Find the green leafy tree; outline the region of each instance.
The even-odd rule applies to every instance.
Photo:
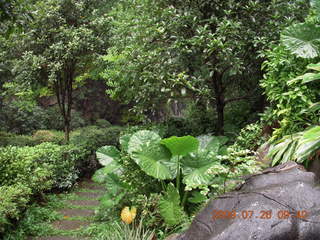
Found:
[[[224,126],[224,112],[227,105],[237,101],[250,99],[257,93],[258,81],[262,74],[260,67],[264,55],[259,55],[260,51],[266,48],[269,42],[278,39],[280,30],[288,23],[303,15],[307,1],[218,1],[163,1],[148,0],[128,1],[122,0],[111,13],[112,21],[112,49],[105,58],[107,65],[103,74],[110,88],[108,92],[111,96],[132,104],[134,112],[147,113],[159,111],[168,101],[185,97],[191,98],[207,104],[216,109],[217,117],[216,131],[218,135],[223,134]]]
[[[48,0],[44,1],[38,1],[29,6],[32,20],[26,22],[21,30],[12,33],[6,42],[7,56],[9,60],[6,60],[10,67],[14,75],[14,82],[6,85],[8,88],[22,90],[31,89],[36,96],[55,94],[62,115],[64,120],[65,136],[67,142],[69,139],[71,112],[73,101],[73,91],[85,78],[85,74],[93,68],[95,60],[100,52],[104,52],[107,46],[107,18],[104,14],[109,3],[108,1],[100,0],[89,1],[83,0],[78,1],[74,0]]]

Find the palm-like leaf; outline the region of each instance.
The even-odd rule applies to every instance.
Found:
[[[281,39],[284,45],[294,54],[300,57],[305,58],[313,58],[319,56],[319,51],[320,31],[320,27],[316,25],[309,23],[302,23],[296,24],[291,26],[287,28],[282,32]]]

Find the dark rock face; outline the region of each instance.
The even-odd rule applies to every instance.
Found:
[[[254,175],[248,177],[243,185],[236,191],[223,195],[216,199],[211,201],[196,217],[188,230],[177,238],[177,240],[320,240],[320,188],[317,184],[314,173],[306,172],[303,167],[293,162],[290,162],[273,168],[266,169],[262,174]]]

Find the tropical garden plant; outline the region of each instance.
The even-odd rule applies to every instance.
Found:
[[[306,68],[309,72],[300,75],[286,82],[287,87],[295,86],[295,89],[313,90],[314,98],[309,98],[303,94],[296,95],[295,97],[303,100],[306,104],[304,108],[302,108],[298,114],[307,114],[308,118],[304,122],[303,119],[299,119],[303,126],[306,130],[297,132],[284,136],[279,140],[274,142],[270,147],[268,156],[273,158],[272,165],[285,162],[290,160],[294,160],[300,163],[304,163],[307,165],[312,158],[320,149],[320,120],[319,116],[320,104],[317,100],[319,99],[319,89],[318,85],[320,78],[320,63],[311,63],[306,66]],[[300,58],[319,61],[320,51],[320,29],[319,25],[320,15],[320,0],[311,0],[311,10],[310,14],[303,23],[295,24],[286,28],[283,32],[281,37],[282,43],[290,53]],[[292,92],[287,92],[288,98],[292,98]],[[287,112],[291,112],[293,110],[288,107]],[[313,119],[314,120],[308,122],[308,120]]]
[[[132,134],[127,134],[120,137],[121,148],[121,152],[112,146],[107,146],[100,148],[97,152],[97,156],[100,162],[104,167],[98,170],[93,177],[95,181],[107,183],[109,191],[102,199],[102,204],[108,204],[117,205],[126,192],[135,187],[121,182],[121,173],[124,169],[121,165],[121,155],[128,155],[140,169],[140,173],[144,173],[157,180],[157,184],[161,186],[163,194],[158,203],[159,211],[165,222],[169,226],[174,226],[182,222],[187,218],[188,208],[193,205],[197,205],[207,201],[209,196],[210,188],[220,185],[220,189],[227,179],[235,177],[245,172],[246,169],[254,170],[252,158],[247,159],[243,156],[237,155],[238,161],[223,156],[231,150],[226,147],[228,137],[204,135],[198,137],[188,136],[178,137],[174,136],[162,139],[156,132],[145,130],[141,130]],[[240,170],[239,166],[242,164],[242,161],[249,165]],[[239,170],[237,173],[235,169]]]

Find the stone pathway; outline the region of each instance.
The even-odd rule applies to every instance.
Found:
[[[28,237],[28,240],[90,240],[85,237],[80,237],[76,232],[88,226],[93,222],[93,218],[95,214],[95,209],[97,209],[99,205],[99,198],[104,194],[105,188],[102,186],[88,179],[86,179],[80,183],[78,188],[74,192],[72,200],[64,200],[63,208],[57,211],[62,217],[61,219],[53,222],[52,225],[55,233],[59,233],[53,236],[43,237]]]

